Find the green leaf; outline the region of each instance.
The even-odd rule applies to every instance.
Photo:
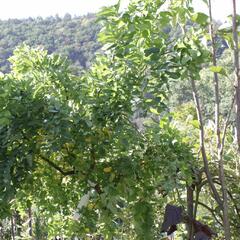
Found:
[[[193,127],[198,129],[199,127],[199,121],[197,120],[192,120],[191,123]]]
[[[147,49],[144,51],[146,57],[147,57],[152,54],[155,54],[160,52],[160,49],[156,47],[152,47]]]
[[[200,12],[195,14],[192,16],[192,21],[197,23],[201,25],[206,25],[208,24],[207,20],[208,22],[208,16],[205,14]]]
[[[211,69],[209,70],[215,73],[221,74],[225,76],[227,76],[226,70],[221,66],[212,66],[208,69]]]
[[[109,7],[103,7],[99,13],[97,14],[99,18],[104,18],[102,17],[106,18],[112,16],[114,16],[116,14],[118,3],[117,5]]]
[[[169,71],[165,72],[173,79],[179,79],[181,75],[180,74],[180,73],[176,71],[177,72],[167,72]]]
[[[159,113],[157,109],[151,108],[150,107],[150,112],[155,114],[158,115],[159,115]]]
[[[201,0],[208,6],[209,5],[208,0]]]
[[[2,117],[4,118],[0,118],[0,127],[3,127],[9,124],[10,122],[8,118]]]

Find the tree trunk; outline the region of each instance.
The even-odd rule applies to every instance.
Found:
[[[215,107],[215,128],[217,148],[217,155],[219,171],[219,178],[221,183],[222,197],[222,203],[223,218],[225,238],[226,240],[230,240],[230,224],[228,212],[227,186],[226,184],[225,177],[224,169],[223,156],[223,148],[224,148],[223,144],[224,144],[221,139],[220,120],[220,110],[219,89],[219,80],[218,75],[215,71],[214,73],[214,77]],[[212,44],[212,60],[213,66],[217,66],[216,49],[216,44],[214,31],[213,26],[211,0],[209,0],[209,6],[210,28],[210,32]]]
[[[15,238],[19,238],[21,236],[22,226],[22,220],[20,215],[18,211],[16,209],[14,213],[14,217],[15,233]]]
[[[31,205],[28,209],[28,213],[29,223],[28,221],[29,229],[29,236],[32,237],[33,236],[32,225],[32,212]]]
[[[237,140],[238,150],[240,154],[240,73],[239,60],[239,56],[238,37],[237,26],[236,15],[237,17],[236,8],[236,0],[234,0],[232,1],[233,5],[233,10],[232,27],[233,35],[234,53],[234,60],[235,78],[236,104],[236,130]]]
[[[0,239],[3,239],[4,233],[3,225],[1,221],[0,222]]]
[[[15,240],[15,227],[14,218],[15,217],[11,216],[11,232],[12,240]]]
[[[199,125],[199,131],[200,149],[204,165],[204,171],[207,177],[208,183],[213,194],[214,198],[220,207],[222,207],[222,201],[218,193],[215,185],[214,184],[210,170],[207,156],[205,146],[205,134],[203,122],[202,114],[199,97],[197,91],[195,81],[192,77],[191,79],[191,83],[192,87],[193,97],[196,109]]]
[[[194,218],[193,214],[194,216],[194,210],[193,206],[194,198],[194,186],[187,186],[187,212],[190,219],[192,220]],[[193,226],[192,221],[190,221],[187,225],[188,236],[188,240],[193,240]]]

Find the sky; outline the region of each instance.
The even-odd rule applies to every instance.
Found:
[[[110,5],[115,3],[119,0],[1,0],[0,15],[0,19],[17,18],[24,18],[42,16],[42,17],[53,16],[57,14],[60,16],[64,16],[64,14],[69,13],[74,16],[84,15],[85,14],[98,11],[102,6]],[[232,0],[213,0],[213,14],[215,19],[223,19],[232,12]],[[206,11],[206,8],[202,2],[202,0],[193,0],[196,10],[201,11]],[[237,4],[238,12],[240,15],[240,0],[236,0]],[[122,0],[127,1],[129,0]]]

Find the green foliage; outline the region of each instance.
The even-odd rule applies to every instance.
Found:
[[[153,228],[153,219],[155,208],[163,206],[155,192],[159,187],[161,192],[169,192],[176,187],[182,187],[181,182],[182,177],[189,179],[191,174],[185,164],[190,164],[192,158],[190,148],[181,142],[180,138],[175,140],[179,134],[166,125],[150,124],[145,133],[141,133],[130,120],[139,105],[148,111],[149,105],[145,105],[145,99],[140,90],[144,80],[137,79],[122,62],[110,61],[104,57],[100,57],[89,73],[79,79],[69,73],[67,61],[55,55],[48,55],[46,51],[30,48],[24,45],[15,51],[11,59],[12,71],[1,79],[1,101],[3,112],[1,116],[1,156],[0,161],[1,167],[0,178],[1,193],[0,197],[1,211],[1,216],[9,215],[10,208],[17,208],[23,217],[29,203],[37,207],[42,218],[48,219],[47,231],[50,237],[64,229],[64,234],[68,236],[78,235],[82,236],[87,233],[97,233],[104,234],[107,240],[119,234],[118,224],[114,223],[113,219],[120,219],[126,227],[135,220],[134,229],[139,239],[149,239]],[[76,209],[80,198],[90,190],[91,196],[87,207],[77,210],[81,216],[80,222],[74,221],[71,216]],[[181,169],[181,175],[177,175],[177,168]],[[141,212],[136,210],[142,203]],[[140,224],[140,218],[146,220]],[[158,102],[159,106],[163,109],[163,105]],[[150,106],[156,106],[157,102]]]
[[[195,14],[194,14],[192,18],[192,21],[197,23],[198,24],[202,25],[203,26],[207,26],[208,22],[207,19],[208,21],[208,16],[206,14],[199,12]]]
[[[96,22],[96,18],[94,14],[89,14],[83,17],[75,17],[71,18],[71,15],[67,14],[63,19],[57,16],[53,17],[49,17],[44,19],[40,17],[33,19],[32,18],[17,20],[19,19],[12,19],[5,21],[0,21],[0,68],[4,73],[9,72],[10,68],[10,64],[7,60],[12,54],[15,48],[24,42],[28,45],[34,47],[43,47],[48,50],[49,53],[55,53],[63,55],[69,58],[72,62],[71,67],[76,73],[80,73],[84,69],[89,67],[93,59],[95,53],[100,47],[97,41],[97,34],[99,31],[99,26]]]
[[[99,14],[99,20],[103,27],[99,35],[99,39],[103,45],[103,50],[89,70],[78,76],[71,71],[67,60],[57,55],[52,55],[40,48],[32,48],[24,44],[14,51],[14,55],[10,58],[11,70],[8,74],[0,75],[0,170],[0,216],[4,219],[17,210],[22,219],[26,219],[26,209],[33,208],[35,216],[34,234],[36,239],[50,238],[60,234],[66,237],[78,236],[84,238],[88,235],[102,236],[106,239],[118,238],[147,240],[157,238],[164,206],[169,202],[186,206],[186,186],[201,185],[202,191],[200,199],[206,205],[210,204],[217,219],[221,218],[221,214],[204,183],[205,179],[201,164],[198,160],[199,147],[198,136],[199,124],[192,103],[188,102],[177,106],[173,99],[176,95],[186,101],[177,90],[180,86],[187,92],[189,88],[189,79],[194,78],[200,87],[207,113],[212,113],[212,107],[210,103],[212,91],[209,82],[209,74],[220,73],[225,78],[231,71],[231,66],[226,66],[225,59],[216,68],[209,65],[211,55],[207,45],[204,45],[202,39],[209,39],[205,27],[208,21],[207,16],[201,13],[194,13],[189,1],[173,1],[166,10],[165,1],[148,0],[144,1],[137,0],[131,2],[126,10],[120,13],[120,3],[108,8],[104,8]],[[206,130],[206,147],[212,173],[216,176],[215,157],[211,150],[211,144],[215,144],[214,129],[210,120]],[[38,19],[41,24],[45,21],[51,26],[67,26],[67,29],[75,29],[79,20],[66,15],[63,19],[56,18],[44,20]],[[224,157],[228,162],[227,177],[230,179],[239,176],[233,171],[235,152],[230,146]],[[233,180],[228,182],[233,192],[231,207],[231,215],[239,197],[237,187]],[[201,208],[198,216],[220,231],[219,225]],[[233,142],[229,132],[226,141],[229,147]],[[80,17],[83,25],[90,24]],[[223,97],[232,95],[230,89]],[[174,96],[168,95],[170,91],[176,92]],[[169,101],[173,102],[175,109],[170,106]],[[233,215],[231,222],[238,221]],[[23,232],[19,234],[24,238]]]
[[[215,73],[222,74],[226,76],[227,74],[223,67],[221,66],[211,66],[210,68],[210,72],[211,71]]]

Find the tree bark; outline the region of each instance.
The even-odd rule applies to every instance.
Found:
[[[28,222],[29,228],[29,236],[32,237],[33,236],[32,223],[32,210],[31,205],[28,209],[28,213],[29,223]]]
[[[14,215],[15,230],[15,234],[16,238],[19,238],[21,236],[22,226],[22,220],[20,215],[18,211],[16,209]]]
[[[224,168],[223,156],[223,152],[224,144],[221,139],[220,120],[220,112],[219,83],[219,79],[218,75],[215,71],[214,74],[214,82],[215,104],[215,129],[217,148],[217,155],[219,171],[219,178],[221,183],[222,197],[223,222],[225,238],[226,240],[230,240],[230,224],[228,210],[227,186],[226,184]],[[212,46],[212,60],[213,66],[217,66],[216,49],[216,44],[214,31],[213,27],[212,10],[211,0],[209,0],[209,7],[210,27],[210,31]]]
[[[15,217],[11,216],[11,234],[12,240],[15,240],[15,227],[14,218]]]
[[[190,219],[194,219],[194,210],[193,206],[194,200],[194,186],[187,186],[187,212]],[[193,225],[191,220],[189,224],[187,224],[188,237],[188,240],[193,240]]]
[[[236,15],[237,17],[236,8],[236,0],[232,0],[233,6],[232,28],[233,36],[234,54],[234,60],[235,78],[235,83],[236,101],[236,131],[237,139],[238,151],[240,154],[240,76],[239,57],[238,36],[237,27],[237,22]]]

